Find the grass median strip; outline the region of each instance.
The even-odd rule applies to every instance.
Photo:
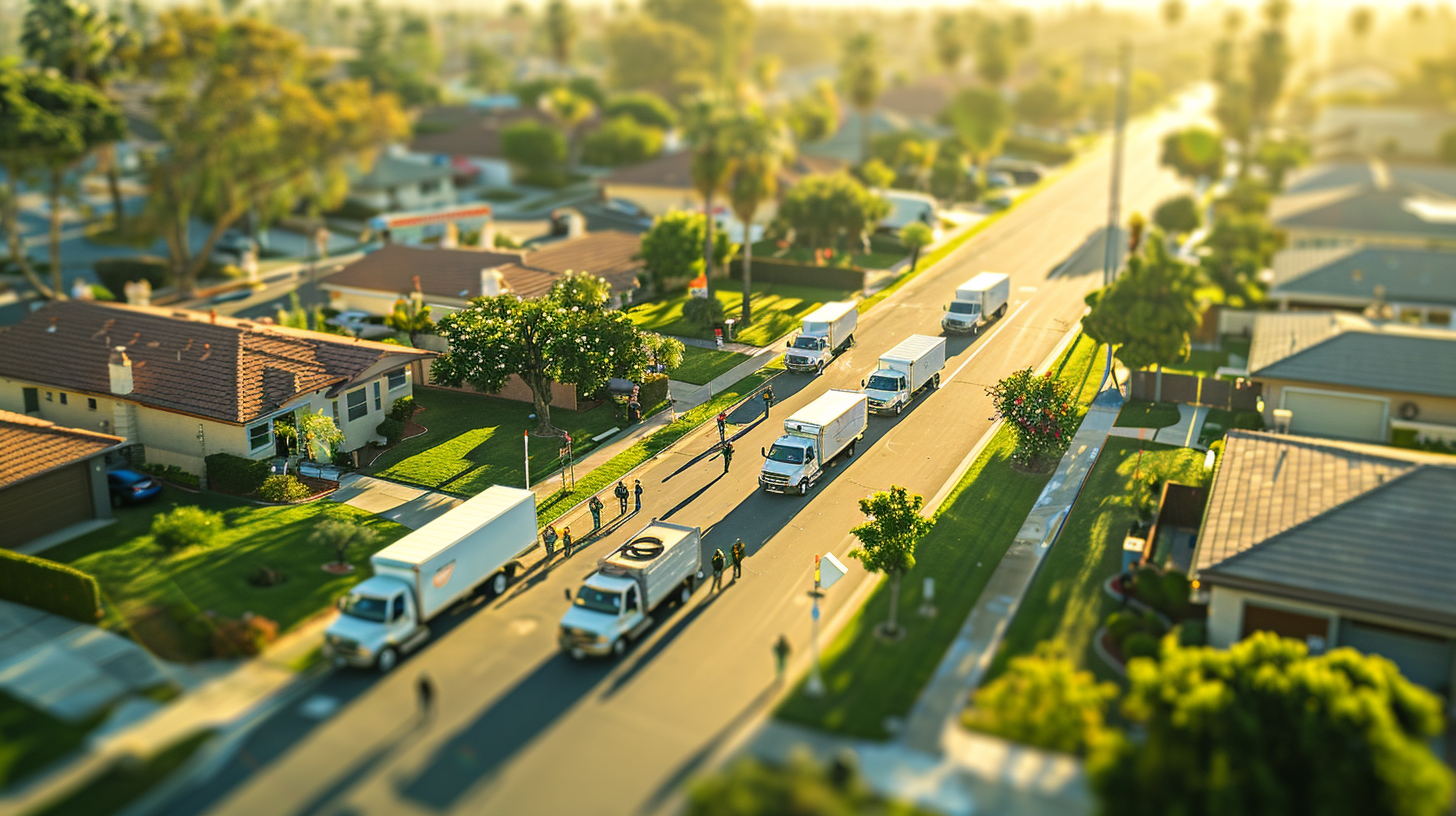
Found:
[[[751,304],[754,322],[740,329],[733,340],[740,343],[759,347],[769,345],[798,326],[801,317],[825,302],[851,300],[854,296],[854,291],[826,288],[777,284],[757,284],[752,286]],[[689,294],[651,301],[628,308],[627,314],[639,328],[664,334],[710,340],[715,339],[712,330],[689,321],[682,314],[683,307],[691,299]],[[742,293],[741,285],[731,281],[720,281],[713,294],[721,302],[728,317],[736,317],[740,312]]]
[[[1003,425],[936,513],[934,527],[916,549],[917,566],[902,581],[901,612],[918,608],[923,600],[922,577],[933,577],[938,585],[935,617],[922,618],[901,614],[909,634],[899,642],[886,642],[874,634],[874,626],[888,617],[889,583],[880,584],[823,653],[822,664],[826,693],[818,698],[806,694],[802,682],[775,712],[782,719],[853,737],[880,739],[888,737],[887,719],[904,718],[931,677],[1052,474],[1022,472],[1011,465],[1014,435]],[[1095,342],[1079,337],[1051,370],[1076,392],[1084,412],[1097,392],[1101,368]]]
[[[670,372],[671,379],[697,385],[704,385],[749,359],[751,355],[695,347],[686,345],[682,365]]]
[[[778,372],[760,370],[744,378],[706,403],[680,415],[676,420],[628,448],[577,480],[575,489],[569,493],[559,490],[538,504],[538,526],[546,525],[592,494],[610,486],[632,469],[668,447],[697,427],[736,403],[755,394],[762,385]]]

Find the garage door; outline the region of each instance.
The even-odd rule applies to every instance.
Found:
[[[1348,646],[1369,654],[1379,654],[1397,664],[1408,679],[1427,688],[1445,691],[1451,682],[1454,661],[1456,661],[1456,642],[1401,630],[1348,620],[1341,620],[1339,634],[1340,646]]]
[[[0,547],[13,548],[41,536],[94,517],[88,468],[86,463],[82,462],[0,490],[0,518],[5,520],[0,527]]]
[[[1283,408],[1292,411],[1291,432],[1297,434],[1332,437],[1364,441],[1384,442],[1386,437],[1385,418],[1387,404],[1384,400],[1354,395],[1284,390]]]

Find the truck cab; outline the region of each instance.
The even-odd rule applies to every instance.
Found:
[[[975,334],[983,320],[980,303],[961,300],[953,300],[946,308],[946,313],[941,322],[942,329],[949,333],[968,333]]]
[[[775,441],[771,447],[764,452],[765,461],[760,475],[760,483],[767,490],[774,492],[797,492],[804,495],[813,483],[817,481],[822,470],[815,439],[787,434]]]
[[[325,640],[326,651],[339,663],[360,667],[375,667],[386,672],[394,667],[401,652],[406,651],[430,631],[420,622],[415,601],[410,586],[392,577],[375,576],[359,584],[337,602],[341,614],[328,628]]]
[[[625,653],[628,643],[648,622],[646,609],[637,582],[629,578],[595,573],[587,578],[577,592],[572,606],[561,620],[562,647],[578,659],[588,656],[620,655]]]
[[[821,373],[831,360],[833,355],[828,336],[801,333],[794,337],[787,349],[784,366],[792,371]]]
[[[870,374],[864,384],[864,390],[868,400],[868,408],[871,412],[900,414],[912,398],[912,391],[907,373],[891,369],[880,369]]]

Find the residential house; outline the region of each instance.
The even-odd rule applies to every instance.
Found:
[[[352,451],[380,438],[375,430],[396,399],[412,394],[411,364],[431,356],[425,351],[190,311],[72,300],[51,303],[0,332],[0,409],[123,438],[129,446],[140,446],[147,461],[202,474],[206,455],[222,452],[255,459],[272,458],[277,450],[274,427],[302,412],[321,412],[332,417],[344,433],[343,451]]]
[[[447,207],[455,204],[457,195],[453,178],[454,172],[448,163],[418,158],[412,159],[390,154],[380,156],[368,172],[352,180],[348,199],[381,212],[406,211]]]
[[[1422,325],[1456,328],[1456,253],[1399,247],[1350,245],[1343,247],[1281,250],[1274,255],[1272,284],[1268,297],[1283,309],[1344,309],[1361,311],[1383,304],[1395,320]]]
[[[1456,685],[1456,533],[1456,457],[1360,444],[1238,430],[1228,434],[1197,543],[1193,571],[1195,599],[1208,602],[1208,641],[1221,649],[1259,630],[1307,641],[1317,651],[1346,646],[1394,660],[1408,679],[1451,697]]]
[[[544,112],[531,108],[501,109],[484,109],[474,106],[438,107],[422,114],[408,148],[410,152],[423,156],[447,159],[458,173],[469,167],[478,184],[488,187],[508,186],[513,180],[512,168],[503,151],[501,135],[506,128],[521,121],[532,120],[550,123],[550,118]],[[593,127],[597,120],[593,118],[582,124],[583,133]]]
[[[1310,143],[1315,160],[1346,157],[1380,156],[1386,158],[1435,159],[1439,157],[1441,140],[1446,133],[1456,128],[1456,115],[1445,112],[1413,108],[1331,105],[1322,109],[1311,127]]]
[[[910,131],[923,138],[937,140],[951,136],[951,130],[947,127],[915,117],[906,116],[882,106],[870,112],[867,117],[855,110],[847,110],[834,134],[824,140],[802,145],[800,149],[801,154],[808,158],[833,160],[845,164],[857,164],[863,159],[863,148],[862,121],[868,121],[871,143],[877,137]]]
[[[1366,163],[1316,166],[1293,177],[1285,192],[1271,201],[1269,212],[1272,223],[1287,234],[1286,246],[1293,249],[1341,247],[1356,244],[1421,248],[1456,248],[1456,173],[1447,170],[1391,166],[1375,161]]]
[[[114,435],[65,427],[34,417],[6,411],[0,412],[0,481],[0,547],[14,548],[32,540],[88,521],[111,518],[111,508],[104,456],[121,447],[125,440]]]
[[[1347,313],[1313,312],[1261,313],[1255,320],[1248,369],[1250,378],[1261,385],[1265,420],[1271,427],[1278,427],[1277,409],[1291,412],[1288,429],[1291,433],[1382,443],[1390,439],[1392,430],[1413,431],[1417,437],[1435,440],[1456,440],[1456,330],[1416,327]]]

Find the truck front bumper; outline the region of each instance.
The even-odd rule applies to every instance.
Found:
[[[594,641],[589,641],[563,634],[558,636],[558,642],[561,649],[576,659],[583,659],[587,657],[604,657],[611,654],[612,642],[602,643]]]
[[[338,648],[325,641],[321,651],[324,658],[336,666],[347,666],[357,668],[369,668],[374,666],[376,656],[363,648],[346,649]]]
[[[799,492],[797,483],[787,483],[768,480],[761,476],[758,481],[759,485],[766,491],[786,494]]]
[[[871,413],[885,415],[895,414],[896,406],[901,403],[896,402],[894,403],[887,403],[878,405],[871,403],[867,405],[867,410]]]
[[[970,324],[948,323],[942,322],[942,329],[946,334],[963,335],[969,335],[978,333],[980,329],[980,323]]]

